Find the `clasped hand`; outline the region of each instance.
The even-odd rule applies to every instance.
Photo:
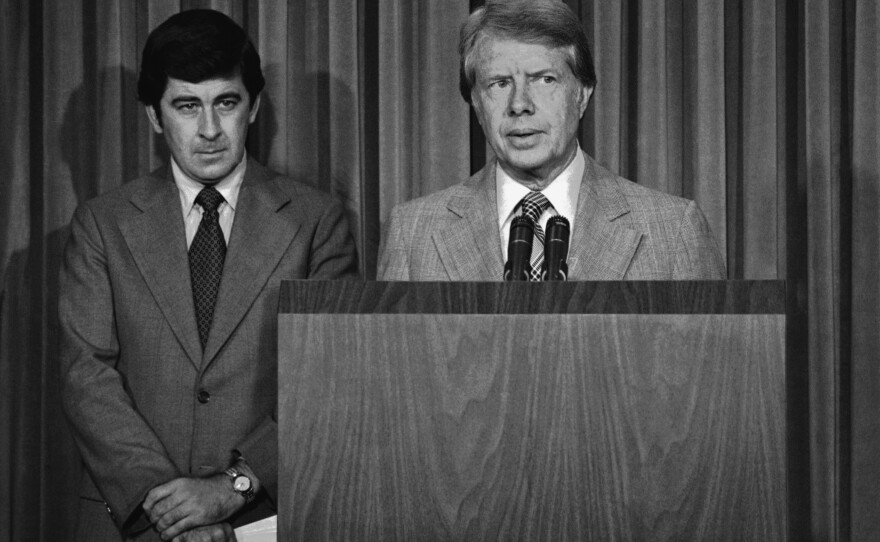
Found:
[[[179,478],[153,488],[147,495],[143,508],[163,540],[171,540],[183,533],[204,526],[213,526],[228,518],[245,504],[245,498],[231,490],[229,478],[224,474],[203,478]],[[206,540],[223,540],[223,538],[210,537]],[[226,540],[235,540],[233,533],[230,539],[227,535]],[[188,540],[184,536],[178,540]],[[225,533],[226,529],[219,529]]]
[[[172,539],[172,542],[238,542],[232,527],[229,523],[221,523],[199,527],[183,532]]]

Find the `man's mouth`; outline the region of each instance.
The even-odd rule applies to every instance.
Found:
[[[540,133],[540,131],[532,129],[515,129],[508,132],[508,137],[524,138]]]
[[[529,149],[538,144],[539,144],[539,137],[543,133],[539,130],[522,128],[508,131],[507,134],[507,140],[512,147],[523,150]]]

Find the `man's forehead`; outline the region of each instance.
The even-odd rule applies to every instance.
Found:
[[[170,101],[180,97],[188,96],[200,98],[204,100],[210,100],[218,96],[232,94],[246,95],[246,90],[240,75],[236,75],[211,78],[198,82],[191,82],[171,77],[169,77],[162,98]]]
[[[544,44],[521,41],[514,38],[498,37],[489,35],[482,38],[477,45],[477,66],[500,68],[517,66],[521,68],[545,69],[550,67],[561,68],[568,66],[568,50],[564,47],[549,47]]]

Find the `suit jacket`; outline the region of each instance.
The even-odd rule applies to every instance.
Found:
[[[570,280],[632,280],[721,279],[725,277],[724,264],[704,216],[693,202],[646,188],[612,174],[585,154],[585,165],[570,243],[568,262]],[[496,200],[495,165],[493,161],[464,182],[434,194],[414,200],[393,208],[383,239],[378,272],[379,280],[444,281],[500,281],[503,277],[503,261]]]
[[[140,507],[147,492],[155,486],[181,476],[205,476],[221,472],[231,463],[233,450],[239,450],[267,490],[237,518],[239,523],[272,514],[277,491],[277,314],[279,286],[282,279],[337,278],[356,274],[356,253],[341,206],[326,194],[278,175],[249,159],[239,196],[209,337],[203,352],[200,344],[193,307],[186,241],[179,194],[169,169],[137,179],[80,206],[74,215],[60,280],[62,402],[87,470],[80,499],[80,536],[88,540],[120,540],[120,530],[129,537],[151,526]],[[151,528],[144,537],[159,539]]]

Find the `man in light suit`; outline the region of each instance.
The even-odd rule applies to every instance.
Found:
[[[473,107],[496,158],[463,183],[394,208],[382,244],[378,275],[380,280],[451,281],[502,280],[511,223],[523,210],[524,197],[539,204],[536,223],[544,230],[551,215],[563,215],[572,227],[567,277],[576,280],[601,280],[722,279],[725,275],[723,261],[704,217],[693,202],[642,187],[608,172],[580,149],[577,139],[578,126],[597,80],[586,37],[576,16],[563,2],[551,0],[491,0],[473,12],[462,28],[460,46],[460,83],[462,95]]]
[[[60,316],[63,405],[85,464],[76,540],[234,540],[233,527],[274,513],[277,488],[277,375],[276,334],[279,287],[282,279],[347,277],[356,274],[356,253],[341,206],[323,193],[269,171],[244,153],[248,126],[255,120],[264,83],[259,56],[243,29],[223,14],[206,9],[175,14],[151,33],[144,48],[138,91],[154,130],[163,135],[171,154],[170,166],[126,184],[79,207],[73,218],[61,276]]]

